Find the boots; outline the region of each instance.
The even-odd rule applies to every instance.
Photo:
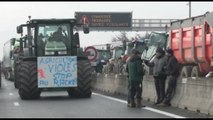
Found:
[[[127,106],[130,107],[130,100],[128,98],[127,102]]]
[[[134,99],[129,101],[128,102],[127,106],[130,107],[135,107],[135,103]]]
[[[140,99],[136,99],[136,107],[138,108],[145,107],[145,106],[141,104],[141,99],[139,98]]]
[[[141,107],[141,99],[136,99],[136,107],[139,108]]]

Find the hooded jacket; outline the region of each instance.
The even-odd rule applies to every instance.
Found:
[[[135,81],[139,83],[142,81],[144,73],[142,62],[141,58],[137,55],[134,55],[130,57],[128,62],[127,63],[126,71],[129,73],[129,80],[131,81]]]

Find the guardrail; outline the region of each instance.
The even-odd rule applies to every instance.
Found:
[[[177,82],[177,84],[175,94],[171,102],[172,106],[197,112],[213,115],[213,82],[212,78],[202,78],[198,79],[186,78],[179,78]],[[92,86],[93,84],[93,89],[99,90],[113,94],[127,95],[127,87],[128,81],[127,83],[127,78],[125,75],[103,74],[95,74]],[[143,89],[142,98],[145,100],[153,102],[157,100],[155,89],[153,76],[146,75],[144,76],[143,85]],[[166,82],[166,86],[167,88],[167,84]]]
[[[170,23],[171,21],[175,21],[175,19],[133,19],[132,24],[132,30],[135,31],[168,31],[169,27],[170,27]]]

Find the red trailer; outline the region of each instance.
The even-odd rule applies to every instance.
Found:
[[[200,77],[205,75],[211,71],[213,71],[213,12],[209,13],[208,11],[206,14],[199,16],[193,17],[186,19],[171,22],[170,33],[169,44],[170,48],[172,48],[175,56],[181,65],[182,67],[181,72],[181,76],[184,77]]]

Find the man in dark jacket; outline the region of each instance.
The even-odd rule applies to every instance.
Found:
[[[153,61],[149,62],[150,61],[145,61],[145,64],[150,67],[153,67],[153,76],[155,80],[155,85],[157,98],[157,102],[155,103],[156,105],[161,103],[162,102],[163,102],[165,95],[165,86],[166,74],[164,68],[166,65],[166,56],[164,55],[165,53],[162,48],[158,47],[160,48],[157,48],[156,52],[156,56]]]
[[[168,86],[164,100],[163,104],[159,105],[162,106],[170,106],[170,102],[174,94],[174,93],[176,86],[176,82],[179,75],[179,65],[177,60],[174,56],[173,54],[173,50],[171,49],[167,49],[166,51],[167,61],[167,65],[165,67],[166,73],[169,81],[168,82]]]
[[[142,61],[138,54],[139,54],[139,51],[135,49],[133,49],[132,52],[132,54],[127,63],[126,71],[128,72],[128,107],[145,107],[145,106],[141,104],[142,85],[142,82],[144,73],[142,63]],[[134,98],[134,97],[136,97],[136,104]]]

